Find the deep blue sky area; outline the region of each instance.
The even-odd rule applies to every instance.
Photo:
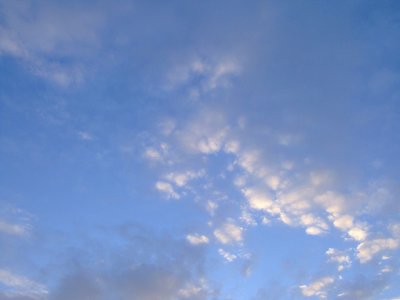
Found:
[[[400,299],[400,67],[400,2],[395,0],[301,1],[127,1],[0,0],[0,300],[276,300],[299,299],[388,300]]]

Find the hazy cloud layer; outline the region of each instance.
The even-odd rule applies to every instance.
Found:
[[[400,6],[396,1],[334,1],[328,2],[290,1],[203,1],[199,3],[151,1],[87,1],[27,1],[0,2],[0,216],[0,299],[330,299],[395,299],[399,296],[400,202],[400,167],[399,54]]]

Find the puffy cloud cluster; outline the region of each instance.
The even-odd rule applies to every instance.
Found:
[[[199,154],[203,157],[215,155],[226,155],[230,162],[224,171],[231,174],[226,177],[232,179],[231,184],[242,196],[244,201],[238,201],[239,212],[236,217],[228,216],[228,222],[209,222],[209,226],[215,226],[213,233],[217,242],[233,247],[244,242],[246,227],[267,224],[271,226],[276,222],[281,222],[289,226],[304,228],[305,234],[318,236],[341,233],[342,241],[350,245],[344,250],[329,248],[326,252],[328,262],[336,264],[336,270],[347,276],[343,271],[353,266],[352,261],[357,260],[363,264],[372,260],[380,254],[388,254],[399,247],[399,232],[397,223],[392,223],[389,229],[393,236],[389,238],[379,238],[378,230],[373,223],[366,222],[369,211],[364,208],[372,201],[361,191],[344,192],[337,184],[334,170],[320,169],[313,169],[287,157],[278,160],[270,161],[261,148],[246,145],[241,135],[246,126],[242,124],[237,128],[227,125],[224,115],[214,112],[202,112],[186,124],[184,128],[176,128],[177,143],[173,147],[180,147],[192,157]],[[339,286],[333,286],[335,275],[320,278],[309,284],[299,286],[303,297],[315,297],[325,299],[337,290],[340,297],[347,300],[349,295],[357,295],[357,291],[345,286],[346,280],[341,280]],[[181,174],[183,180],[179,180],[179,172],[171,171],[168,176],[170,182],[179,187],[178,181],[186,183],[186,178],[197,178],[196,173]],[[232,262],[243,257],[234,252],[219,247],[218,252],[225,262]],[[204,206],[212,218],[216,218],[216,210],[222,205],[217,201],[205,200]],[[200,236],[191,236],[191,242],[187,240],[194,245],[211,241]],[[381,268],[381,274],[391,273],[393,268],[389,265]],[[205,167],[204,176],[205,181],[210,180],[208,176],[212,174]]]
[[[165,176],[167,180],[174,183],[177,187],[181,187],[185,186],[188,181],[204,176],[205,173],[203,169],[202,171],[195,172],[191,171],[179,172],[173,172],[169,173]]]
[[[303,295],[307,297],[317,297],[320,299],[325,299],[327,298],[327,294],[325,290],[325,289],[335,281],[334,278],[330,277],[323,277],[318,279],[307,285],[302,285],[301,284],[300,289]]]
[[[379,239],[374,239],[365,241],[361,243],[357,246],[357,256],[361,263],[364,263],[369,261],[377,254],[384,251],[389,250],[394,250],[398,248],[399,248],[400,242],[398,239],[388,238],[377,238]]]
[[[183,189],[188,188],[188,182],[201,177],[205,175],[204,170],[196,172],[192,171],[176,172],[171,172],[166,175],[163,180],[158,181],[155,185],[156,189],[164,193],[168,198],[172,198],[179,199],[180,195],[177,191],[177,189]]]
[[[231,221],[227,221],[214,231],[214,235],[217,240],[221,243],[224,244],[228,244],[232,243],[241,242],[243,237],[243,228],[237,225]]]
[[[155,186],[157,190],[158,190],[166,194],[168,198],[173,198],[178,199],[180,198],[179,194],[175,191],[173,187],[170,183],[162,181],[158,181]]]
[[[190,234],[186,236],[187,241],[191,244],[194,245],[208,244],[209,242],[209,240],[207,236],[198,234]]]
[[[338,265],[337,269],[338,271],[342,271],[347,268],[349,268],[351,264],[351,260],[348,254],[344,251],[332,248],[330,248],[326,251],[326,255],[328,256],[330,262],[333,262],[337,264]]]
[[[240,212],[239,216],[224,224],[214,229],[214,235],[218,242],[225,244],[242,242],[244,230],[239,224],[246,226],[251,226],[279,221],[290,226],[304,228],[306,235],[324,235],[329,233],[331,228],[335,228],[344,233],[344,241],[352,241],[356,243],[357,251],[356,258],[361,262],[369,261],[377,254],[385,250],[393,250],[397,248],[397,239],[380,240],[383,246],[378,246],[373,237],[376,235],[368,222],[359,220],[362,215],[366,213],[363,206],[369,201],[362,193],[357,191],[346,194],[337,188],[335,173],[331,170],[305,168],[303,163],[303,169],[299,166],[299,162],[290,161],[290,157],[283,157],[278,160],[270,161],[261,148],[253,146],[249,147],[242,141],[246,126],[244,122],[238,122],[239,126],[227,125],[226,116],[218,112],[202,111],[196,116],[192,118],[182,127],[175,128],[176,143],[172,147],[181,147],[191,157],[199,154],[203,155],[224,154],[231,158],[232,163],[225,170],[233,175],[232,185],[243,195],[245,202],[240,204]],[[171,170],[164,178],[162,189],[171,197],[178,197],[174,187],[182,187],[189,181],[203,176],[207,182],[206,171],[195,172],[191,171],[181,172]],[[340,255],[335,249],[327,252],[331,261],[337,262],[339,272],[350,265],[350,255]],[[213,218],[215,211],[219,206],[217,202],[208,200],[204,205]]]

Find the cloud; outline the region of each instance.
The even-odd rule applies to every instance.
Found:
[[[393,250],[399,248],[400,243],[399,240],[391,238],[382,238],[380,239],[374,239],[365,241],[361,243],[357,246],[357,256],[361,263],[365,263],[369,261],[377,254],[384,251],[389,250]]]
[[[188,284],[183,288],[179,290],[178,295],[180,297],[183,299],[199,299],[204,298],[204,291],[208,290],[207,283],[203,280],[199,280],[201,281],[197,284],[191,283]]]
[[[164,180],[157,181],[155,185],[156,189],[164,193],[169,198],[179,199],[182,196],[175,190],[180,189],[188,189],[189,187],[188,182],[190,181],[204,176],[205,174],[204,170],[201,170],[197,172],[192,171],[174,172],[170,172],[164,175]]]
[[[61,190],[57,188],[41,189],[40,185],[55,168],[47,168],[46,159],[53,158],[58,146],[72,159],[56,159],[63,172],[57,180],[67,187],[69,178],[77,179],[80,185],[72,193],[76,201],[86,196],[81,214],[91,216],[87,223],[120,222],[120,218],[137,218],[161,229],[165,217],[139,215],[161,210],[147,207],[152,201],[125,201],[126,209],[113,211],[118,215],[92,214],[93,208],[108,208],[108,201],[96,202],[99,185],[88,183],[103,182],[102,173],[116,178],[108,183],[106,198],[128,197],[132,189],[128,182],[144,173],[141,164],[133,164],[121,171],[121,158],[114,154],[101,173],[71,163],[82,161],[78,150],[55,143],[66,128],[47,128],[45,123],[37,123],[32,115],[43,97],[50,100],[65,97],[66,109],[71,115],[70,123],[98,122],[98,133],[110,136],[110,140],[90,147],[107,147],[120,139],[131,140],[134,131],[144,130],[152,141],[137,156],[146,158],[155,172],[160,172],[153,181],[154,189],[166,198],[177,199],[189,194],[185,203],[163,204],[161,211],[169,218],[176,215],[184,216],[173,226],[179,236],[190,227],[190,222],[203,222],[210,234],[206,238],[224,248],[228,245],[246,242],[244,234],[268,233],[276,223],[302,229],[307,234],[319,237],[295,236],[317,244],[322,253],[312,258],[318,260],[328,247],[357,250],[328,250],[329,260],[341,267],[348,258],[368,261],[397,249],[398,233],[379,238],[380,231],[399,216],[398,196],[384,184],[369,184],[385,176],[393,178],[394,186],[398,185],[397,136],[398,130],[396,72],[392,58],[399,48],[393,40],[398,23],[396,13],[387,11],[391,5],[373,5],[363,10],[359,4],[330,4],[288,5],[275,1],[257,1],[248,5],[234,1],[227,6],[225,2],[193,4],[135,1],[134,12],[126,23],[114,10],[116,6],[124,10],[130,5],[125,1],[111,4],[106,1],[83,3],[76,1],[23,1],[1,2],[0,51],[6,67],[17,74],[4,89],[17,92],[16,82],[29,82],[20,77],[18,62],[35,75],[65,87],[81,83],[83,88],[76,95],[68,89],[55,92],[35,83],[27,85],[26,94],[26,107],[12,113],[6,108],[5,115],[9,116],[3,146],[21,134],[36,142],[43,161],[19,160],[13,155],[5,155],[4,160],[11,169],[6,179],[11,185],[0,194],[20,197],[16,201],[32,206],[44,217],[43,226],[55,218],[62,226],[73,227],[62,223],[76,207],[72,205],[61,220],[50,214],[64,204],[47,206],[45,201],[33,201],[40,194],[47,200]],[[159,264],[150,261],[130,263],[124,262],[110,267],[76,270],[59,285],[64,294],[76,288],[77,298],[106,293],[107,288],[129,290],[129,284],[119,285],[125,279],[143,297],[155,296],[142,291],[141,276],[165,286],[165,297],[198,297],[200,278],[182,282],[192,270],[166,274],[173,265],[164,260]],[[5,218],[0,228],[6,239],[21,232],[19,222]],[[20,173],[30,169],[40,176],[25,186],[25,177],[17,178]],[[185,244],[205,242],[204,236],[193,234],[186,237]],[[133,188],[136,200],[148,197],[142,188]],[[91,78],[89,85],[82,84],[91,72],[101,72],[101,78]],[[205,168],[207,176],[197,178],[193,168]],[[250,247],[269,247],[267,240],[259,245],[249,242]],[[363,271],[371,266],[354,264]],[[78,172],[83,176],[71,176],[75,167]],[[375,92],[390,89],[384,95]],[[268,227],[254,227],[268,222]],[[157,133],[147,131],[155,127]],[[81,290],[79,282],[85,283]]]
[[[184,148],[192,152],[197,153],[210,154],[218,152],[222,149],[228,130],[225,126],[225,122],[223,116],[217,112],[205,111],[198,115],[195,119],[189,121],[184,128],[176,133]]]
[[[153,148],[147,148],[145,151],[144,156],[150,160],[155,161],[160,161],[162,158],[161,154],[155,149]]]
[[[300,221],[302,225],[306,226],[306,233],[312,235],[320,235],[324,233],[328,230],[328,225],[319,217],[313,215],[313,214],[309,213],[305,214],[300,217]]]
[[[228,244],[242,241],[243,236],[243,228],[239,226],[238,226],[230,221],[228,221],[220,226],[219,228],[214,231],[214,235],[219,242],[223,244]]]
[[[208,237],[204,235],[194,234],[190,234],[186,236],[187,241],[191,244],[194,245],[208,244],[209,242],[209,241]]]
[[[13,206],[9,204],[3,203],[0,202],[0,234],[5,234],[5,235],[21,237],[26,237],[30,236],[32,229],[32,224],[33,215],[19,208]]]
[[[347,207],[348,203],[343,195],[333,191],[327,191],[327,192],[320,194],[315,197],[315,202],[325,208],[327,212],[333,215],[338,215],[343,213],[347,210],[348,206]]]
[[[334,226],[342,230],[348,230],[352,228],[353,226],[353,217],[349,215],[342,215],[344,216],[339,216],[335,218],[333,222]]]
[[[236,76],[240,73],[240,67],[236,59],[226,57],[219,60],[215,59],[213,61],[196,57],[188,61],[183,64],[179,64],[175,66],[167,73],[166,77],[165,88],[168,90],[187,89],[190,97],[196,99],[216,89],[229,87],[232,78]]]
[[[270,221],[276,219],[290,226],[297,226],[304,227],[307,234],[312,235],[320,235],[327,234],[329,230],[329,222],[356,242],[366,241],[372,229],[368,223],[356,220],[362,211],[360,192],[348,195],[335,191],[335,174],[333,170],[319,169],[305,171],[300,169],[296,170],[296,166],[292,162],[290,169],[286,167],[288,159],[284,158],[281,163],[270,166],[266,163],[262,149],[255,147],[243,147],[243,142],[238,136],[235,128],[227,124],[225,115],[217,112],[203,111],[188,121],[182,128],[176,127],[175,132],[183,148],[189,149],[192,154],[211,155],[217,153],[224,153],[234,159],[235,168],[241,169],[242,174],[235,177],[234,184],[241,192],[247,201],[247,205],[242,205],[237,222],[248,225],[257,225],[252,213],[259,211],[266,213],[264,217]],[[220,243],[227,244],[241,241],[243,229],[231,221],[229,225],[225,224],[214,230],[214,236]],[[166,180],[178,187],[182,187],[191,179],[200,177],[194,173],[189,171],[187,172],[172,172],[167,174]],[[299,180],[290,175],[289,171],[294,172],[304,172],[303,179]],[[162,187],[170,196],[176,193],[172,185]],[[213,215],[215,205],[210,206],[206,205]],[[331,261],[342,259],[336,255],[331,257]],[[345,266],[344,262],[337,267],[342,270]],[[348,197],[354,197],[356,201],[349,201]],[[228,169],[229,172],[235,172],[234,168]],[[365,245],[358,248],[364,249]]]
[[[333,225],[339,229],[347,233],[350,237],[357,241],[362,241],[366,239],[368,235],[367,226],[367,225],[359,222],[355,224],[353,216],[347,215],[342,215],[334,214],[330,217],[333,221]]]
[[[109,249],[104,253],[98,249],[105,245],[110,246],[107,241],[96,241],[92,246],[87,242],[85,248],[76,248],[70,253],[71,257],[64,257],[64,264],[49,292],[48,300],[91,299],[121,299],[144,300],[177,300],[186,299],[205,300],[217,295],[217,291],[213,288],[204,271],[204,252],[202,247],[193,247],[184,240],[174,239],[167,235],[158,235],[143,227],[131,224],[127,224],[116,230],[114,238],[122,242],[125,246]]]
[[[172,185],[166,182],[162,181],[158,181],[155,186],[157,190],[158,190],[166,194],[167,197],[170,198],[179,199],[180,197],[175,191]]]
[[[73,273],[63,279],[58,288],[50,297],[50,299],[58,300],[77,299],[112,299],[117,297],[121,299],[144,300],[164,300],[193,299],[206,300],[209,294],[207,285],[197,285],[195,281],[191,282],[190,273],[186,273],[186,270],[178,270],[179,267],[150,265],[144,264],[130,269],[124,269],[118,272],[114,273],[114,278],[101,273],[97,274],[87,274],[80,272]],[[189,275],[189,279],[184,277]]]
[[[384,299],[381,293],[385,288],[389,287],[389,277],[385,275],[386,276],[372,276],[372,278],[369,278],[364,275],[357,275],[356,277],[350,280],[345,281],[341,281],[338,287],[339,293],[336,295],[337,299],[346,300],[365,300],[380,299]]]
[[[237,256],[236,255],[226,251],[224,249],[220,248],[219,250],[218,248],[218,253],[228,262],[232,262],[237,259]]]
[[[224,175],[244,198],[235,202],[237,214],[233,217],[228,215],[229,221],[215,228],[213,234],[217,242],[228,245],[243,241],[243,226],[256,226],[264,222],[257,222],[257,217],[273,225],[276,220],[289,226],[302,227],[307,235],[321,235],[334,234],[330,227],[336,228],[346,234],[342,236],[344,242],[350,241],[359,243],[355,254],[347,250],[342,251],[332,248],[327,250],[328,262],[336,263],[338,272],[350,267],[353,254],[360,262],[366,262],[377,253],[385,250],[373,250],[377,247],[372,245],[370,237],[375,235],[377,229],[363,217],[369,214],[364,207],[369,200],[365,197],[361,187],[345,193],[338,183],[340,180],[333,169],[308,166],[289,157],[283,157],[272,162],[267,151],[253,143],[251,146],[246,145],[245,138],[238,132],[248,130],[244,128],[238,128],[227,122],[228,117],[218,112],[202,111],[174,129],[178,143],[170,146],[186,150],[190,160],[197,155],[201,155],[207,174],[207,160],[217,156],[225,155],[226,165],[220,168],[225,172],[230,172],[229,176]],[[302,285],[302,293],[321,298],[328,297],[325,288],[333,277],[327,277],[308,285]],[[171,172],[166,180],[178,187],[186,184],[190,174]],[[238,256],[221,248],[218,253],[230,262]],[[215,204],[210,205],[206,200],[205,205],[214,219]],[[201,186],[193,186],[195,193],[200,196],[203,191]],[[393,246],[387,244],[386,250],[392,250]],[[296,147],[289,144],[287,147]]]
[[[280,207],[268,193],[257,190],[250,188],[246,188],[242,190],[242,191],[245,197],[247,198],[250,208],[257,210],[261,210],[266,212],[272,215],[278,215],[281,211]]]
[[[30,230],[30,226],[23,224],[24,225],[11,223],[10,222],[3,220],[0,219],[0,233],[2,233],[10,235],[21,236],[21,237],[29,235]]]
[[[17,275],[5,269],[0,269],[0,283],[5,286],[6,295],[12,299],[12,297],[25,297],[31,299],[42,299],[46,297],[48,293],[47,287],[43,285],[29,279],[25,277]]]
[[[88,141],[93,140],[93,136],[88,132],[84,131],[79,131],[78,134],[79,138],[84,141]]]
[[[301,284],[300,289],[303,295],[307,297],[312,297],[316,296],[320,299],[326,299],[327,295],[326,291],[325,290],[327,286],[331,285],[335,281],[334,278],[330,277],[323,277],[318,279],[307,285],[302,285]]]
[[[400,239],[400,223],[393,223],[389,225],[389,228],[395,238]]]
[[[326,252],[327,257],[328,255],[328,261],[336,263],[338,265],[337,269],[339,272],[345,270],[343,269],[349,268],[351,264],[351,260],[349,256],[350,255],[347,255],[345,251],[341,251],[337,249],[331,248],[329,248]]]
[[[194,171],[178,172],[173,172],[169,173],[164,177],[171,182],[173,182],[176,186],[181,187],[185,186],[188,181],[204,176],[204,169],[203,171],[193,172]]]
[[[209,200],[208,200],[206,204],[206,209],[211,216],[213,216],[218,208],[218,204],[216,202]]]
[[[161,144],[151,147],[147,147],[144,151],[143,155],[147,160],[151,162],[156,163],[170,164],[171,162],[169,158],[169,154],[168,152],[169,148],[168,144],[164,143],[159,143]]]
[[[33,74],[63,87],[81,83],[85,76],[86,69],[85,65],[96,50],[100,50],[101,40],[101,30],[107,17],[108,12],[95,7],[85,7],[49,1],[37,2],[28,0],[21,2],[2,2],[0,7],[2,12],[2,23],[0,27],[0,55],[14,57],[29,71]],[[64,62],[68,60],[68,65]]]
[[[239,219],[244,223],[247,225],[252,226],[256,226],[257,224],[257,222],[254,218],[252,214],[246,209],[248,208],[243,208],[241,212],[241,214]]]

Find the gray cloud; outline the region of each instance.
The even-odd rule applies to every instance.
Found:
[[[68,261],[65,266],[67,272],[58,282],[55,289],[50,290],[49,300],[85,299],[96,300],[129,299],[136,300],[199,299],[213,299],[213,295],[218,295],[207,280],[204,270],[204,250],[200,247],[193,247],[183,240],[179,240],[166,236],[157,236],[142,228],[132,225],[127,225],[118,230],[123,239],[125,246],[118,249],[114,249],[104,257],[99,256],[95,248],[78,250]],[[96,257],[95,262],[88,257]]]

